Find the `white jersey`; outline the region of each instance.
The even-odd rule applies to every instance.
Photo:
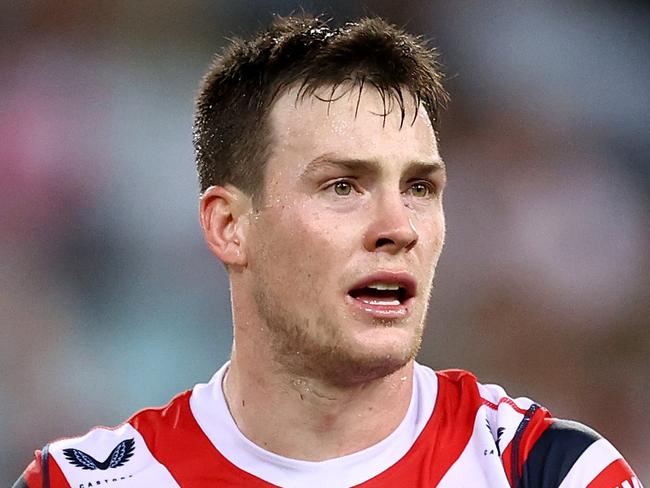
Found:
[[[140,411],[117,428],[98,427],[81,437],[53,442],[40,451],[15,486],[20,487],[128,488],[135,487],[288,487],[399,487],[580,488],[640,488],[641,484],[620,454],[608,441],[581,424],[553,418],[547,410],[526,398],[511,399],[500,386],[479,384],[469,372],[457,370],[437,372],[416,363],[414,370],[414,386],[410,406],[404,419],[394,432],[377,444],[353,454],[320,462],[310,462],[286,458],[262,449],[243,436],[229,413],[221,386],[227,364],[206,384],[201,384],[175,398],[165,407]]]

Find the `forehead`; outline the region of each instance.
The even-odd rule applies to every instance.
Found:
[[[342,85],[333,90],[327,86],[320,88],[312,96],[298,97],[298,88],[291,89],[278,98],[271,110],[269,119],[272,136],[272,151],[267,171],[291,167],[299,170],[312,160],[324,154],[333,154],[352,159],[381,161],[391,167],[401,162],[436,160],[440,159],[431,120],[422,106],[416,106],[412,97],[405,93],[404,100],[405,113],[403,120],[400,108],[396,103],[390,103],[373,87],[360,88]]]

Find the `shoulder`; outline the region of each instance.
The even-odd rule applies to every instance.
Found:
[[[472,410],[477,412],[476,422],[483,422],[492,435],[496,451],[501,458],[502,465],[510,485],[525,488],[537,487],[544,488],[556,487],[568,488],[589,486],[593,488],[609,488],[627,483],[630,488],[642,486],[632,470],[617,450],[594,430],[578,422],[556,418],[544,407],[526,397],[511,397],[501,386],[490,384],[481,384],[473,374],[462,370],[437,371],[440,388],[439,395],[444,395],[446,401],[454,403],[457,410],[462,411],[465,406],[472,405]]]
[[[521,465],[521,487],[541,486],[546,487],[556,486],[563,488],[589,486],[593,488],[607,488],[618,486],[641,487],[640,482],[630,467],[613,445],[592,429],[578,422],[553,418],[546,420],[545,428],[530,446],[524,446],[527,453],[525,460]]]
[[[138,482],[147,486],[177,486],[165,466],[158,461],[156,451],[165,449],[165,442],[172,442],[178,433],[174,429],[191,429],[193,421],[189,407],[190,390],[176,396],[166,406],[144,409],[136,413],[126,421],[116,427],[97,426],[83,436],[56,440],[35,453],[35,458],[24,472],[16,486],[29,488],[44,487],[65,487],[70,486],[81,487],[92,486],[97,480],[106,478],[117,481],[123,481],[131,478],[138,472]]]

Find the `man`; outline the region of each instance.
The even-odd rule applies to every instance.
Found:
[[[447,101],[435,52],[412,37],[376,18],[334,29],[312,18],[282,18],[251,41],[236,41],[206,74],[197,105],[195,142],[201,187],[200,218],[207,245],[229,270],[234,336],[231,360],[208,382],[176,397],[164,408],[142,410],[116,429],[96,428],[82,437],[57,441],[41,449],[15,486],[208,487],[216,486],[431,487],[589,487],[642,486],[613,445],[580,424],[558,420],[529,399],[510,399],[501,387],[479,384],[471,374],[461,371],[435,372],[413,361],[420,345],[435,269],[444,243],[445,227],[442,199],[446,176],[436,139],[438,113]]]

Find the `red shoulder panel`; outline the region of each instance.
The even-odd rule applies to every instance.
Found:
[[[128,421],[143,437],[150,451],[156,459],[166,467],[180,486],[190,486],[197,488],[226,486],[268,487],[272,485],[238,468],[225,458],[213,445],[200,428],[192,414],[189,403],[191,390],[177,396],[165,407],[141,410]]]
[[[398,463],[374,478],[357,486],[367,488],[404,486],[415,487],[429,487],[437,485],[461,454],[471,437],[477,410],[482,405],[476,384],[476,378],[470,373],[458,369],[436,373],[438,378],[438,392],[433,415],[411,449]]]

